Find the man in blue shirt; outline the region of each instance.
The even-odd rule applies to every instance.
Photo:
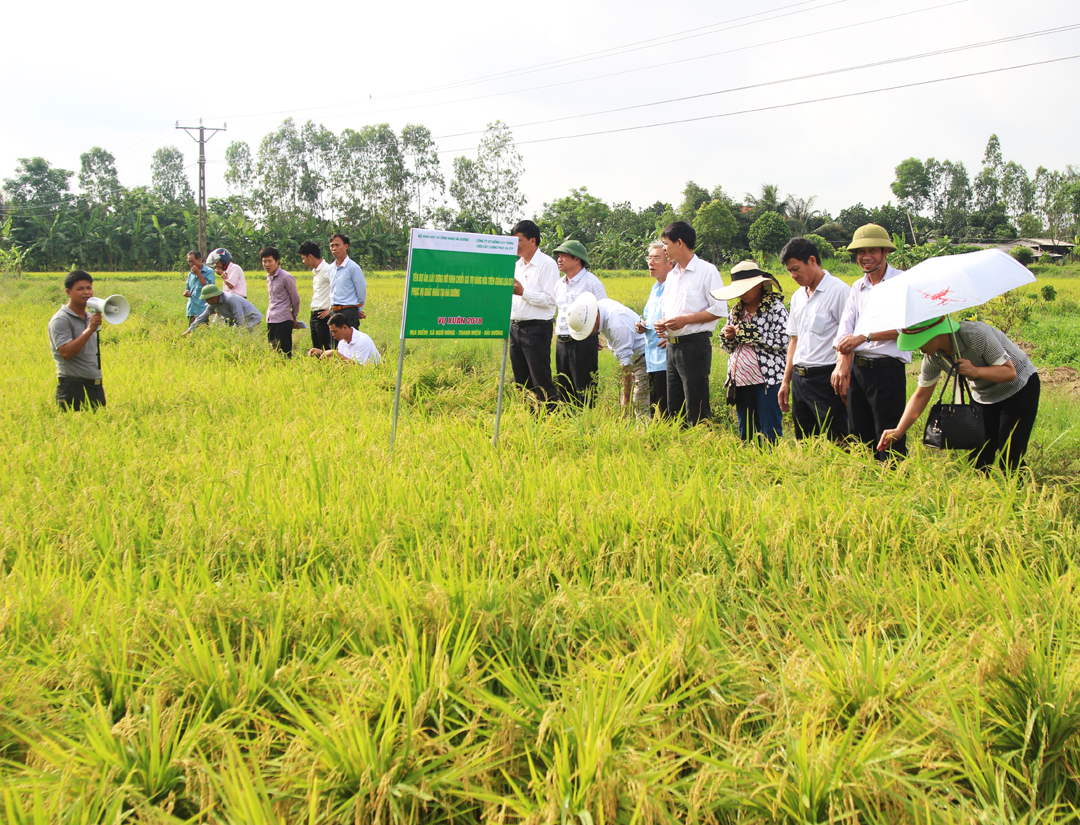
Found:
[[[203,263],[202,253],[194,250],[187,253],[187,261],[190,270],[186,282],[186,290],[183,295],[188,299],[186,312],[189,326],[205,311],[207,305],[201,296],[202,288],[208,284],[214,283],[215,277],[214,271]]]
[[[328,314],[339,313],[345,317],[351,327],[358,329],[360,319],[366,317],[363,308],[366,298],[366,279],[359,265],[348,257],[349,237],[338,233],[330,237],[329,248],[334,260],[329,269],[331,307]]]

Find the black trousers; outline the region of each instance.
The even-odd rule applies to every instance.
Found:
[[[312,310],[310,314],[309,329],[313,348],[325,350],[335,349],[335,345],[329,329],[328,320],[329,316],[325,319],[319,317],[320,310]]]
[[[824,434],[838,444],[847,437],[847,413],[842,400],[834,391],[831,384],[831,376],[832,368],[828,368],[820,373],[807,376],[794,375],[792,380],[791,395],[791,409],[796,439],[801,439],[815,435]]]
[[[566,341],[558,340],[556,346],[557,389],[559,400],[581,406],[595,404],[596,375],[598,371],[598,332],[581,341],[571,339]]]
[[[999,465],[1002,470],[1015,470],[1021,465],[1037,415],[1041,388],[1041,384],[1038,374],[1033,374],[1023,388],[1012,396],[994,404],[977,404],[985,417],[986,434],[987,440],[981,449],[972,451],[970,457],[978,469],[987,469],[993,464],[996,453],[1000,450]]]
[[[904,362],[895,359],[879,359],[872,368],[853,363],[851,370],[851,380],[848,394],[847,417],[850,435],[853,439],[870,446],[879,461],[884,461],[892,454],[907,455],[906,435],[893,443],[889,451],[877,451],[876,447],[884,430],[893,428],[898,424],[906,405],[906,379]]]
[[[349,325],[355,329],[359,329],[359,324],[360,320],[358,307],[344,307],[336,312],[331,310],[330,318],[335,314],[340,314],[345,317]]]
[[[702,421],[711,421],[710,392],[709,382],[711,370],[712,352],[711,336],[708,332],[687,336],[681,336],[677,342],[669,342],[667,349],[667,394],[666,403],[669,414],[674,415],[685,414],[684,426],[692,426]]]
[[[557,400],[557,393],[552,376],[551,367],[551,344],[554,322],[553,321],[527,321],[520,324],[511,324],[510,333],[509,355],[515,382],[526,389],[531,390],[540,402],[547,405],[548,409],[553,409]]]
[[[61,409],[79,411],[85,407],[90,409],[106,406],[106,400],[102,384],[95,385],[61,380],[57,384],[56,399]]]
[[[290,319],[286,321],[267,323],[267,337],[269,342],[272,347],[279,350],[287,357],[291,358],[293,341],[292,330],[293,332],[293,323]]]
[[[667,396],[667,371],[648,372],[648,376],[650,389],[650,403],[654,410],[654,417],[663,417],[668,415]]]

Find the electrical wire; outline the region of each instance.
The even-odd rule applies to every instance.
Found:
[[[994,74],[1021,69],[1053,64],[1080,58],[1080,54],[1058,58],[926,80],[867,90],[729,112],[661,122],[591,132],[518,141],[513,142],[515,146],[527,145],[634,131],[709,120],[790,108],[912,88]],[[478,147],[439,151],[439,154],[475,151]]]
[[[592,112],[558,117],[510,125],[508,128],[514,129],[639,109],[762,88],[886,66],[998,45],[1080,29],[1080,23],[986,41],[951,47],[923,53],[887,59],[870,63],[818,72],[794,77],[769,81],[645,103],[631,105]],[[438,140],[484,133],[485,129],[435,136],[432,138]]]
[[[794,7],[806,5],[815,0],[803,0],[796,3],[699,27],[591,52],[586,56],[576,55],[572,57],[498,73],[491,74],[440,85],[414,89],[382,96],[320,106],[237,115],[218,115],[210,119],[238,121],[255,118],[329,109],[368,103],[374,100],[387,100],[441,91],[559,68],[583,62],[604,59],[648,48],[653,48],[686,39],[714,34],[763,22],[770,22],[789,16],[815,11],[852,0],[834,0],[824,6],[794,11],[785,11]],[[758,17],[775,12],[787,12],[766,19],[739,23],[754,17]],[[970,0],[956,0],[956,2],[967,2]]]

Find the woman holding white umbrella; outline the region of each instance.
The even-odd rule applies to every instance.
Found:
[[[959,374],[968,379],[973,397],[984,416],[986,442],[970,454],[976,468],[987,470],[1000,450],[1001,469],[1016,470],[1022,461],[1038,411],[1040,380],[1036,369],[1028,357],[1000,330],[980,322],[954,322],[945,315],[902,329],[897,343],[901,350],[919,349],[925,354],[917,389],[910,399],[896,428],[885,430],[878,445],[878,450],[886,450],[914,424],[929,403],[940,375],[956,365]]]

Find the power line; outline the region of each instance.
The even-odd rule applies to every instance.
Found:
[[[869,95],[884,92],[895,91],[963,79],[1052,64],[1080,58],[1080,54],[976,72],[974,72],[880,88],[767,106],[711,115],[583,133],[519,141],[515,141],[515,146],[550,142],[648,129],[770,111]],[[440,151],[439,154],[475,151],[477,147]]]
[[[646,103],[636,104],[592,112],[558,117],[511,125],[507,128],[515,129],[558,122],[694,100],[714,96],[761,88],[885,66],[1008,43],[1070,31],[1080,28],[1079,23],[1039,31],[942,49],[842,68],[823,71],[789,78],[774,80]],[[435,136],[437,140],[484,133],[485,129]]]
[[[752,14],[644,40],[612,47],[583,57],[579,55],[499,73],[472,78],[438,86],[424,87],[372,98],[319,106],[239,115],[217,116],[223,119],[238,121],[245,119],[351,106],[376,100],[385,100],[417,95],[513,77],[620,55],[648,48],[665,45],[685,39],[710,35],[763,22],[769,22],[797,14],[814,11],[851,0],[833,0],[824,6],[787,12],[762,20],[739,22],[805,5],[816,0],[803,0],[799,2]],[[956,0],[956,2],[968,2],[968,0]]]
[[[650,64],[612,72],[499,92],[495,92],[467,97],[357,112],[348,112],[324,116],[324,120],[361,116],[369,117],[382,114],[455,105],[498,97],[503,97],[605,79],[687,63],[748,51],[826,34],[831,34],[927,12],[965,3],[970,0],[948,0],[930,6],[830,28],[733,48],[711,53]],[[247,121],[246,126],[261,122],[268,123],[275,121]]]

